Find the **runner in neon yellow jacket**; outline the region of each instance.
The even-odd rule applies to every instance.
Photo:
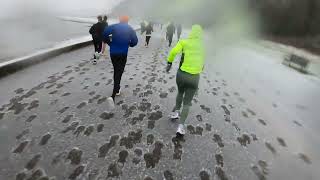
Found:
[[[184,40],[180,40],[176,46],[172,49],[169,55],[168,60],[169,65],[173,62],[177,54],[182,53],[183,53],[183,61],[180,68],[183,71],[192,74],[199,74],[202,72],[204,64],[204,49],[202,35],[203,37],[203,31],[200,25],[194,25],[190,34],[188,38]]]
[[[192,100],[195,94],[198,89],[200,74],[203,71],[205,55],[203,43],[203,31],[201,25],[193,25],[192,30],[188,38],[184,40],[180,40],[176,46],[172,49],[169,55],[168,60],[167,72],[169,72],[171,68],[173,62],[177,54],[182,53],[182,56],[179,69],[177,73],[176,81],[178,88],[178,94],[176,98],[176,104],[171,115],[169,116],[173,119],[177,119],[180,118],[180,123],[177,131],[177,135],[185,135],[184,124],[186,119],[189,113],[190,108],[192,104]],[[183,106],[181,116],[179,112],[182,106],[183,102]]]

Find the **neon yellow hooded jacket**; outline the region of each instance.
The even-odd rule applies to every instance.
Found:
[[[177,54],[182,53],[184,54],[184,59],[180,68],[183,71],[192,74],[199,74],[203,71],[205,54],[203,43],[203,31],[200,25],[194,25],[193,24],[191,33],[189,35],[188,39],[180,40],[177,44],[171,51],[168,58],[168,63],[172,63],[174,60]]]

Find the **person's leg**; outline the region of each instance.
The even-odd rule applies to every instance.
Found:
[[[184,125],[189,113],[192,103],[191,103],[194,96],[198,88],[199,79],[199,75],[192,75],[188,73],[180,71],[179,69],[179,73],[178,73],[181,77],[182,82],[183,80],[184,85],[184,89],[183,106],[182,111],[180,115],[180,121],[176,134],[180,136],[185,134],[185,127]]]
[[[120,84],[122,77],[122,76],[124,72],[127,61],[127,55],[121,55],[120,58],[120,68],[119,66],[120,71],[120,75],[119,90],[120,88]]]
[[[98,41],[97,44],[97,52],[100,53],[101,53],[102,47],[102,41]]]
[[[185,92],[185,94],[183,106],[180,117],[180,124],[183,124],[184,125],[187,118],[189,114],[190,108],[192,105],[191,101],[186,102],[188,101],[186,99],[192,98],[190,99],[192,100],[197,90],[198,89],[191,89],[187,88]]]
[[[101,54],[104,54],[106,45],[104,44],[106,43],[102,42],[102,47]]]
[[[92,40],[94,41],[92,41],[94,45],[94,59],[96,59],[95,55],[95,51],[96,53],[98,49],[97,43],[95,39]]]
[[[171,47],[173,37],[174,36],[170,34],[169,37],[169,47]]]
[[[151,37],[151,36],[147,36],[146,39],[146,43],[148,47]]]
[[[114,69],[114,87],[112,95],[113,100],[118,92],[119,94],[121,80],[125,67],[127,59],[127,55],[117,55],[116,59],[113,62],[115,68]]]
[[[119,55],[111,55],[111,59],[114,69],[114,74],[113,78],[114,82],[113,92],[111,97],[114,99],[116,94],[118,91],[120,82],[119,78],[120,74],[120,68]]]
[[[178,85],[178,93],[176,97],[176,104],[173,110],[173,112],[175,111],[179,111],[181,109],[183,100],[184,93],[184,89],[183,87],[179,87]]]
[[[113,110],[115,107],[115,102],[114,102],[116,94],[119,90],[120,86],[121,67],[120,69],[121,64],[120,61],[120,56],[118,55],[110,55],[111,59],[114,69],[114,77],[113,75],[114,82],[113,91],[111,97],[107,98],[107,105],[108,103],[109,110]]]
[[[178,88],[178,93],[176,97],[176,102],[175,106],[173,110],[174,111],[180,110],[182,106],[183,98],[185,91],[183,84],[183,80],[181,75],[181,71],[179,70],[178,70],[176,79],[176,83]]]
[[[96,52],[96,48],[97,50],[96,44],[94,40],[92,40],[92,42],[94,46],[94,52]]]
[[[183,100],[183,106],[180,119],[180,123],[183,124],[184,124],[188,116],[190,108],[192,105],[192,101],[194,96],[198,89],[199,79],[199,75],[191,75],[187,73],[183,74],[187,77],[184,78],[188,79],[185,81],[187,81],[185,87],[185,94]]]

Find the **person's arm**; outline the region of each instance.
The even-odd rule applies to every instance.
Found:
[[[110,45],[110,35],[112,34],[113,30],[113,26],[109,26],[105,28],[103,32],[103,42],[108,43],[106,44]]]
[[[106,46],[106,42],[104,42],[103,41],[102,46],[101,54],[104,54]]]
[[[183,49],[182,41],[179,41],[175,47],[170,51],[167,61],[168,64],[167,65],[166,71],[169,72],[172,66],[172,62],[173,62],[177,54],[181,53]]]
[[[138,38],[135,31],[132,29],[131,30],[130,37],[130,41],[129,46],[131,47],[135,47],[138,43]]]
[[[92,35],[94,32],[95,25],[92,25],[89,31],[90,34]]]
[[[174,60],[177,54],[181,53],[183,48],[182,41],[179,41],[175,47],[170,51],[168,58],[168,63],[172,63]]]

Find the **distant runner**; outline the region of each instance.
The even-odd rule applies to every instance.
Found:
[[[146,37],[146,41],[145,46],[148,47],[149,46],[150,38],[151,40],[151,35],[153,31],[153,27],[150,21],[146,27],[145,26]]]
[[[147,22],[143,21],[140,23],[140,27],[141,35],[145,32],[146,23]]]
[[[176,46],[171,51],[168,58],[167,72],[169,72],[171,68],[173,62],[177,54],[182,53],[182,56],[179,69],[177,73],[176,81],[178,88],[178,93],[176,99],[176,104],[169,118],[176,119],[180,118],[180,123],[177,130],[177,135],[185,135],[185,130],[184,125],[189,113],[190,108],[192,105],[192,101],[195,94],[198,89],[200,75],[203,70],[204,64],[204,49],[202,36],[203,32],[201,25],[193,25],[192,30],[188,38],[184,40],[180,40]],[[183,106],[181,114],[179,113],[182,106],[183,102]]]
[[[116,95],[120,95],[121,88],[120,87],[121,78],[124,71],[127,60],[128,51],[129,47],[133,47],[137,45],[138,41],[138,39],[136,33],[132,27],[128,25],[129,17],[127,16],[122,16],[119,18],[120,22],[120,23],[113,25],[110,26],[104,30],[103,36],[104,40],[108,41],[109,40],[109,36],[112,35],[112,38],[110,44],[109,42],[110,50],[110,55],[111,59],[114,69],[114,86],[113,91],[111,96],[107,99],[111,109],[113,109],[115,105],[114,104],[115,97]]]
[[[183,25],[179,24],[177,26],[177,38],[179,41],[182,33],[182,26]]]
[[[103,18],[102,23],[104,27],[103,26],[103,30],[108,27],[108,21],[107,23],[108,17],[105,15]],[[102,47],[101,54],[102,55],[105,53],[106,43],[108,43],[103,41],[102,43]]]
[[[169,47],[171,47],[173,36],[175,32],[175,27],[173,23],[171,21],[167,28],[167,32],[166,35],[167,39],[169,42]]]
[[[104,26],[102,22],[102,16],[97,16],[98,22],[91,27],[89,31],[89,32],[92,36],[94,47],[95,51],[93,59],[93,64],[96,64],[97,62],[96,60],[100,58],[100,53],[102,49],[102,35],[104,28]]]

